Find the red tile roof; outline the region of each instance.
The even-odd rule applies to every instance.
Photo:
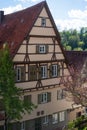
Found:
[[[48,11],[48,15],[49,13],[51,18],[52,18],[52,22],[54,23],[53,19],[51,15],[48,7],[46,1],[44,1],[40,3],[29,8],[25,9],[21,11],[16,12],[11,14],[5,15],[3,20],[1,24],[0,25],[0,48],[1,48],[3,43],[7,42],[9,44],[10,50],[12,55],[15,55],[15,51],[16,53],[20,45],[24,39],[29,33],[31,30],[43,7],[45,6]],[[59,35],[57,30],[56,27],[55,28],[55,30],[57,33]],[[60,40],[60,36],[57,37],[59,37],[59,41]],[[54,25],[55,26],[55,23]]]
[[[72,66],[73,66],[74,69],[78,71],[81,71],[84,63],[87,57],[87,51],[65,51],[65,54],[69,65]]]
[[[11,47],[12,54],[13,53],[15,53],[15,49],[18,49],[18,47],[26,36],[27,36],[31,29],[34,24],[34,23],[38,16],[41,10],[46,3],[45,1],[42,2],[36,5],[29,8],[25,9],[21,11],[16,12],[11,14],[5,15],[3,20],[1,24],[0,25],[0,45],[6,42],[8,42],[10,47]]]

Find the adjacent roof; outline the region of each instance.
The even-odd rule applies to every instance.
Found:
[[[87,58],[87,51],[65,51],[65,54],[69,65],[73,67],[75,71],[76,70],[81,71],[85,62]]]
[[[31,30],[43,7],[45,6],[48,12],[48,13],[52,19],[52,22],[54,22],[49,10],[48,6],[47,5],[46,1],[44,1],[40,3],[29,8],[25,9],[24,10],[13,13],[12,14],[4,15],[4,18],[1,24],[0,25],[0,47],[2,47],[2,44],[6,42],[9,43],[10,50],[13,56],[15,53],[15,51],[16,53],[21,43],[27,36]],[[57,32],[59,39],[60,42],[60,37],[56,28],[57,27],[55,27],[55,31]],[[53,25],[55,26],[55,24]]]

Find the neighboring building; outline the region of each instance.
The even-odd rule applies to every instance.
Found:
[[[74,70],[76,71],[76,70],[80,72],[81,72],[82,69],[84,64],[85,64],[87,57],[87,51],[64,51],[68,61],[68,65],[73,67]]]
[[[21,11],[6,15],[5,16],[3,11],[0,12],[0,48],[2,48],[4,43],[7,42],[9,46],[12,58],[13,58],[14,68],[16,72],[16,86],[22,88],[24,93],[23,98],[27,100],[31,100],[36,106],[37,104],[37,108],[29,114],[25,114],[20,122],[17,122],[13,124],[13,129],[11,130],[49,130],[62,129],[64,125],[66,125],[69,120],[70,112],[71,110],[73,113],[72,104],[74,102],[68,101],[66,100],[63,83],[64,79],[66,76],[70,76],[70,74],[66,64],[66,58],[65,58],[63,49],[60,43],[60,36],[53,19],[47,4],[45,0],[42,2],[29,8],[25,9]],[[81,110],[77,108],[76,113],[74,113],[74,118],[76,118],[77,109],[79,111],[82,111]],[[73,120],[73,115],[72,118]]]

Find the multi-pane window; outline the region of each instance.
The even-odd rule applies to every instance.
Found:
[[[38,104],[41,104],[46,103],[51,101],[51,93],[49,92],[44,92],[46,93],[42,93],[38,95]]]
[[[48,124],[48,116],[44,116],[43,119],[43,124]]]
[[[41,66],[41,78],[47,78],[47,66]]]
[[[41,45],[36,45],[36,53],[43,54],[49,53],[48,52],[48,45],[46,44],[39,44]]]
[[[46,46],[44,45],[39,45],[39,53],[46,53]]]
[[[63,112],[59,112],[59,121],[61,122],[65,120],[65,111],[61,111]]]
[[[21,122],[21,130],[25,130],[25,122],[23,122],[25,121]]]
[[[49,76],[51,77],[55,77],[60,76],[60,66],[57,64],[51,64],[49,67],[50,72],[49,70]]]
[[[52,123],[54,124],[58,122],[58,114],[56,113],[55,112],[52,116]]]
[[[42,18],[41,21],[41,26],[44,27],[46,26],[46,18]]]
[[[46,103],[47,101],[47,93],[42,93],[41,97],[41,101],[42,103]]]
[[[58,72],[58,66],[56,65],[52,65],[52,77],[56,77]]]
[[[17,66],[15,69],[16,73],[16,77],[14,78],[16,78],[16,82],[25,81],[25,76],[26,78],[25,73],[25,66]]]

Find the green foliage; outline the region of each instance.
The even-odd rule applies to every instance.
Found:
[[[75,130],[73,129],[77,130],[75,129],[82,130],[86,130],[87,128],[87,117],[83,116],[79,117],[75,120],[68,123],[68,130]]]
[[[29,104],[28,102],[26,103],[23,99],[22,101],[21,95],[23,95],[22,91],[23,90],[15,86],[15,80],[14,82],[15,77],[15,73],[14,71],[13,64],[12,60],[10,56],[9,50],[7,46],[7,45],[1,50],[0,51],[0,96],[2,99],[3,104],[5,113],[6,113],[6,118],[8,121],[13,120],[18,120],[22,118],[22,114],[26,112],[26,110],[29,114],[32,111],[35,106],[34,104],[30,102]]]
[[[72,121],[68,123],[68,129],[76,128],[75,127],[75,123]]]
[[[65,31],[65,30],[60,33],[61,35],[61,42],[64,47],[65,50],[69,50],[70,49],[66,46],[71,46],[71,49],[77,51],[79,51],[86,50],[87,46],[87,27],[83,28],[85,27],[82,27],[79,32],[76,30],[70,30],[66,31],[68,30]]]
[[[65,49],[69,51],[73,50],[72,49],[71,46],[67,45],[69,46],[65,46]]]
[[[84,50],[80,47],[76,47],[78,48],[75,48],[72,50],[77,51],[82,51]]]

